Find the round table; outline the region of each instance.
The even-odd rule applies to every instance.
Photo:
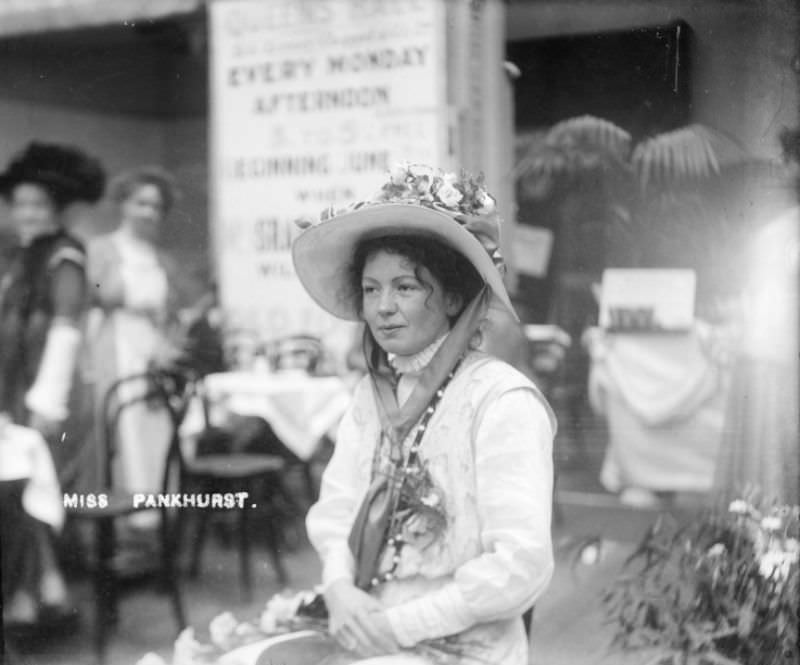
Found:
[[[309,461],[323,436],[329,435],[333,440],[336,426],[350,402],[351,394],[346,384],[337,376],[312,376],[301,370],[286,370],[277,372],[239,371],[209,374],[204,378],[203,387],[208,399],[210,425],[220,424],[228,414],[262,417],[268,422],[277,436],[300,460]],[[187,437],[200,432],[205,424],[201,405],[199,401],[191,407],[182,427],[182,434]]]

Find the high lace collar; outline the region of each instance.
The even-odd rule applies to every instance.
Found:
[[[391,367],[399,374],[412,374],[421,372],[428,364],[432,359],[447,337],[450,331],[448,331],[429,345],[417,353],[406,356],[403,356],[391,353],[387,353],[387,359]]]

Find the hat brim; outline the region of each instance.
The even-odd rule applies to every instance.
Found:
[[[311,298],[324,309],[338,318],[349,320],[360,320],[356,298],[351,286],[349,272],[356,247],[361,241],[388,235],[411,235],[435,238],[462,254],[474,267],[497,298],[517,318],[499,271],[480,242],[460,224],[448,215],[434,209],[412,204],[388,203],[366,206],[341,214],[305,230],[293,243],[292,256],[296,273]]]

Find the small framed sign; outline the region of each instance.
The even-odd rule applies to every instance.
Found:
[[[607,269],[603,272],[600,302],[600,326],[606,330],[620,332],[677,332],[689,330],[694,320],[696,281],[695,271],[686,269]]]
[[[512,250],[512,259],[514,267],[520,272],[532,277],[543,278],[547,276],[553,242],[553,231],[546,228],[523,224],[518,224],[514,231]]]

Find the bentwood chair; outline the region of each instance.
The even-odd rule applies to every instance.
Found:
[[[122,590],[140,582],[155,582],[158,590],[169,596],[178,631],[186,626],[186,619],[178,583],[174,557],[175,549],[173,519],[166,507],[152,508],[140,503],[135,505],[133,494],[116,489],[113,477],[114,460],[118,452],[118,433],[120,417],[135,405],[148,404],[149,408],[163,408],[169,416],[170,425],[168,446],[171,451],[177,439],[179,427],[186,410],[185,402],[175,396],[174,385],[178,379],[164,372],[152,371],[119,379],[107,390],[102,409],[102,443],[106,449],[101,490],[90,505],[67,506],[68,519],[87,521],[94,526],[95,550],[92,565],[95,610],[94,633],[94,647],[98,663],[104,663],[109,635],[118,618],[118,599]],[[152,556],[130,557],[118,541],[117,526],[121,519],[142,511],[158,512],[158,560],[154,562]],[[173,472],[167,458],[161,487],[165,493],[171,490]],[[145,446],[149,443],[143,440],[140,445]]]
[[[255,452],[258,446],[247,446],[248,440],[261,435],[259,430],[247,431],[213,427],[210,423],[208,399],[200,381],[193,381],[187,390],[201,402],[205,425],[198,444],[198,452],[188,456],[178,440],[169,453],[178,463],[181,492],[204,494],[247,492],[248,498],[238,509],[238,545],[240,568],[240,581],[243,598],[251,599],[252,583],[250,556],[250,513],[257,507],[266,542],[272,565],[281,585],[288,583],[288,576],[280,555],[282,512],[279,506],[281,497],[285,495],[283,479],[287,462],[279,455]],[[198,521],[189,571],[190,577],[195,578],[199,575],[202,552],[208,525],[213,510],[196,510]],[[180,551],[186,532],[187,509],[179,512],[176,534],[176,551]],[[205,444],[204,450],[199,450],[201,441]]]

